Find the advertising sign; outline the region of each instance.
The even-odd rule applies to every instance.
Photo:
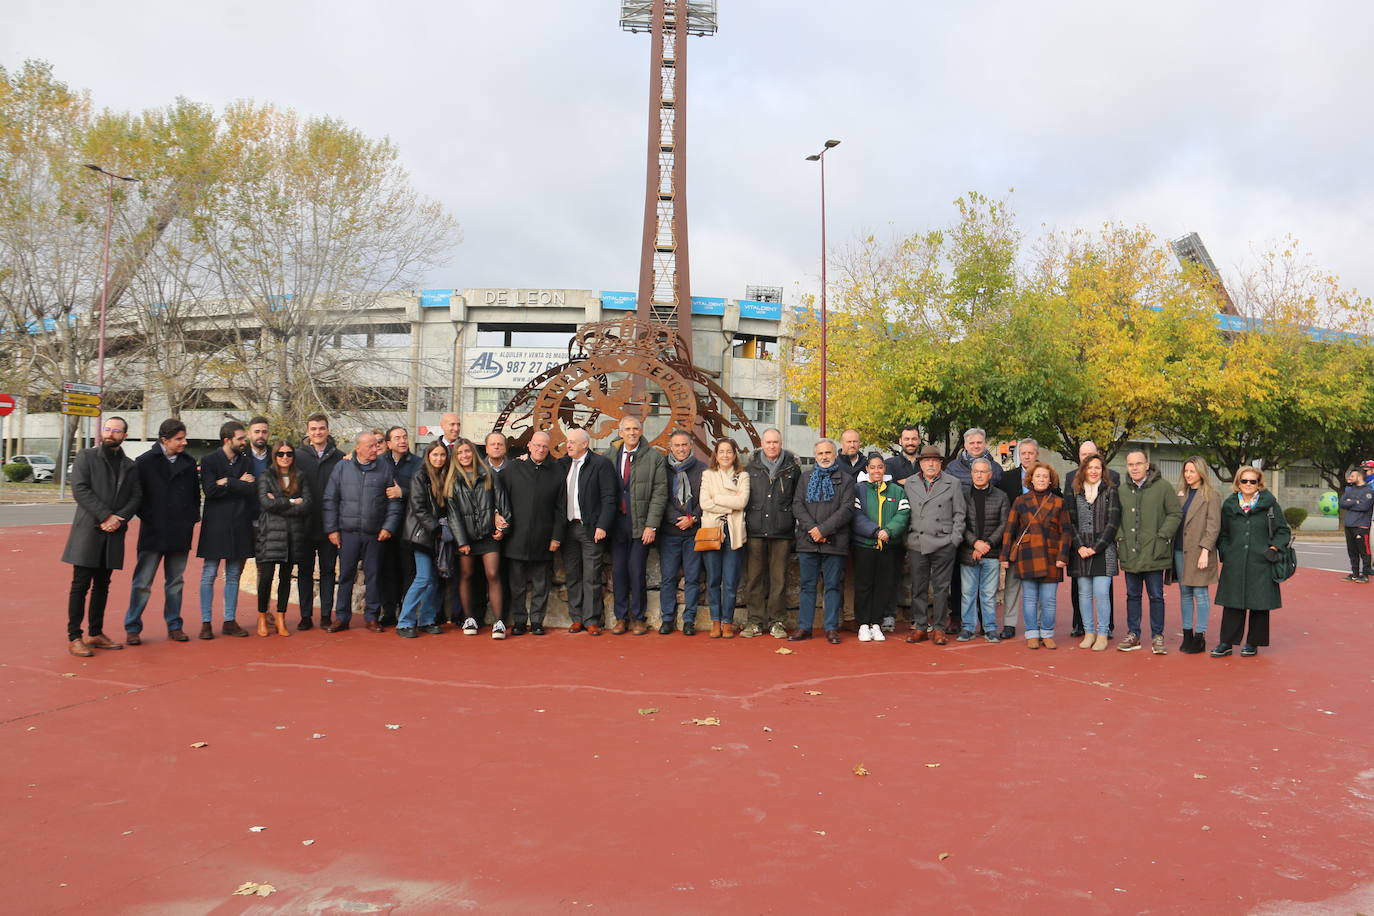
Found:
[[[465,387],[517,389],[545,371],[565,363],[568,358],[567,349],[487,347],[467,351],[464,362],[463,383]]]

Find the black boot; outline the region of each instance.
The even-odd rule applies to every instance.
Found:
[[[1190,629],[1184,629],[1182,641],[1179,647],[1180,654],[1193,654],[1194,631]]]
[[[1206,650],[1205,633],[1196,631],[1194,632],[1193,650],[1194,654],[1203,654]]]

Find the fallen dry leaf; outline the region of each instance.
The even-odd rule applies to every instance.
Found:
[[[806,690],[804,694],[812,696],[822,695],[822,692],[818,690]]]
[[[249,828],[249,832],[259,833],[265,831],[267,828],[264,826],[253,826]]]
[[[650,707],[646,708],[642,708],[638,709],[638,715],[645,716],[655,714],[659,711],[657,707]]]
[[[725,747],[721,746],[712,746],[711,749],[713,751],[723,751]]]
[[[76,674],[71,672],[67,672],[60,675],[65,678],[72,678],[76,676]]]
[[[312,846],[316,841],[312,839],[302,840],[301,846]]]
[[[941,862],[949,858],[951,854],[947,852],[943,852],[939,854],[938,858]]]
[[[191,748],[204,748],[209,746],[208,742],[202,741],[198,741],[190,745]]]
[[[781,647],[775,650],[775,654],[788,655],[795,654],[795,651],[789,648],[785,647]]]
[[[403,727],[399,724],[386,724],[385,727],[390,730],[397,730]]]
[[[937,768],[942,765],[939,763],[927,763],[924,765],[928,768]]]
[[[821,836],[825,836],[827,831],[821,830],[812,831],[817,835]]]
[[[865,776],[869,775],[869,771],[862,763],[858,763],[853,770],[856,776]]]
[[[1206,779],[1207,777],[1206,775],[1198,773],[1194,773],[1193,776],[1194,779]]]
[[[762,729],[765,732],[771,733],[773,730],[771,727],[767,726],[763,726]]]
[[[234,893],[234,895],[255,896],[265,897],[275,892],[276,888],[269,884],[262,884],[255,882],[249,881],[243,883]]]
[[[322,739],[326,737],[326,735],[322,733],[313,733],[311,736],[312,739]]]
[[[711,717],[701,718],[692,718],[691,723],[696,726],[718,726],[722,723],[718,717],[712,716]]]

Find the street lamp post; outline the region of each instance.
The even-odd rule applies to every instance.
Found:
[[[107,177],[107,210],[102,258],[103,280],[102,284],[99,325],[97,382],[103,395],[106,332],[106,318],[109,289],[109,257],[111,241],[113,206],[113,184],[116,179],[125,182],[137,182],[138,178],[115,175],[96,164],[86,164],[85,167]]]
[[[821,365],[820,386],[820,433],[823,438],[827,435],[828,324],[827,305],[827,258],[824,155],[827,151],[839,145],[840,140],[830,139],[825,141],[822,149],[817,153],[806,157],[806,161],[818,161],[820,166],[821,257],[820,319],[821,335],[820,360]]]

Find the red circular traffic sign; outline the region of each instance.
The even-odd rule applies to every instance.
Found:
[[[14,410],[16,405],[13,397],[8,394],[0,394],[0,417],[8,416]]]

